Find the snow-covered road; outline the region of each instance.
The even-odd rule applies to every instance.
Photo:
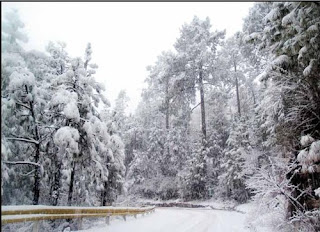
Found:
[[[245,228],[245,214],[237,212],[207,209],[195,209],[173,208],[156,208],[155,213],[152,213],[145,216],[138,216],[137,219],[130,217],[125,221],[118,219],[112,220],[109,226],[102,222],[90,229],[81,231],[85,232],[106,232],[104,231],[113,232],[194,232],[244,232],[248,232],[249,228]]]

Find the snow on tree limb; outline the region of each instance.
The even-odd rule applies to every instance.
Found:
[[[18,141],[30,143],[36,144],[40,144],[38,143],[40,142],[33,139],[27,138],[11,137],[8,137],[5,139],[9,140]]]
[[[15,165],[31,165],[39,167],[40,167],[42,166],[38,163],[27,161],[2,161],[6,164]]]

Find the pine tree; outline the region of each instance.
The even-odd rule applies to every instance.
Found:
[[[19,41],[25,42],[27,40],[25,35],[20,30],[25,26],[20,20],[16,11],[12,11],[6,15],[6,20],[3,25],[4,33],[2,42],[3,46],[2,54],[4,58],[2,62],[3,69],[2,74],[2,88],[3,109],[2,109],[4,121],[2,124],[4,138],[8,141],[9,148],[15,155],[15,160],[9,161],[11,165],[27,165],[32,166],[21,169],[30,171],[25,181],[29,182],[28,177],[33,172],[33,187],[32,191],[33,195],[33,204],[38,204],[39,200],[40,192],[41,166],[39,162],[41,158],[41,132],[39,126],[40,120],[39,116],[43,110],[41,91],[37,90],[43,88],[41,80],[36,80],[34,74],[29,70],[24,58],[24,52],[22,48],[19,44]]]
[[[223,39],[225,32],[221,32],[217,31],[213,33],[210,30],[211,27],[209,18],[203,21],[195,16],[190,24],[184,24],[180,32],[181,34],[175,44],[175,48],[178,52],[178,56],[181,61],[180,65],[185,66],[184,70],[184,85],[181,90],[191,89],[196,87],[200,90],[201,117],[202,139],[204,145],[206,142],[206,120],[204,92],[204,82],[209,78],[212,71],[212,65],[216,57],[216,51],[221,39]],[[192,93],[196,93],[194,89]]]
[[[303,149],[299,143],[301,136],[311,135],[316,141],[319,136],[319,82],[318,74],[319,70],[319,51],[318,47],[319,41],[319,4],[312,2],[306,3],[298,2],[296,3],[273,3],[272,8],[268,10],[263,19],[262,27],[258,30],[249,31],[252,33],[249,37],[255,41],[263,52],[273,55],[272,62],[266,68],[261,78],[265,86],[264,95],[259,107],[262,117],[266,135],[265,144],[270,147],[270,157],[275,156],[287,159],[287,167],[282,167],[285,171],[289,166],[293,169],[285,176],[289,180],[288,187],[292,191],[287,195],[288,209],[287,217],[297,217],[294,220],[300,221],[300,228],[302,231],[304,226],[312,224],[312,217],[307,219],[303,216],[310,210],[317,205],[312,203],[316,197],[313,193],[307,196],[303,193],[307,188],[317,189],[320,184],[311,180],[318,179],[319,173],[316,171],[307,175],[302,174],[302,166],[297,159],[298,151]],[[309,221],[309,224],[302,223],[303,219]],[[314,224],[313,230],[316,230],[318,225]],[[307,226],[308,230],[312,227]],[[305,186],[303,183],[309,183]]]

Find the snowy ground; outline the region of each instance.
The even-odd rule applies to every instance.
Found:
[[[122,232],[126,231],[135,232],[135,231],[144,232],[193,232],[191,231],[200,232],[212,231],[217,232],[245,232],[250,231],[245,222],[246,214],[232,211],[216,210],[201,208],[194,209],[178,208],[157,208],[155,212],[144,216],[138,216],[137,219],[132,217],[128,218],[126,222],[122,219],[116,219],[112,220],[110,225],[106,225],[104,221],[102,220],[90,229],[82,230],[82,232]]]

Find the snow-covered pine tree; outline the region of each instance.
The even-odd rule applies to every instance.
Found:
[[[180,31],[180,36],[174,45],[176,49],[180,67],[182,67],[181,71],[180,92],[186,91],[191,94],[195,94],[197,89],[200,94],[201,118],[201,140],[202,148],[196,149],[194,155],[197,156],[193,162],[195,165],[193,170],[194,176],[198,179],[193,179],[194,183],[189,185],[195,187],[194,191],[198,198],[205,196],[207,191],[205,181],[206,175],[207,131],[205,104],[205,88],[204,84],[214,75],[214,64],[216,60],[217,47],[221,42],[224,37],[225,32],[221,31],[210,32],[211,26],[209,18],[202,20],[195,16],[190,24],[184,24]]]
[[[16,173],[12,171],[12,178],[17,178],[16,181],[11,182],[17,186],[7,187],[8,191],[21,191],[25,193],[10,194],[10,193],[4,195],[8,203],[17,200],[11,197],[17,194],[28,202],[30,198],[30,180],[34,183],[31,191],[33,195],[32,204],[38,204],[40,195],[40,183],[42,166],[40,161],[43,157],[41,147],[43,132],[40,126],[44,124],[41,116],[44,111],[44,106],[43,101],[45,96],[41,90],[46,88],[43,85],[43,79],[36,77],[28,68],[33,66],[24,60],[30,55],[24,51],[19,43],[27,41],[27,36],[20,30],[25,26],[20,20],[16,10],[13,10],[6,15],[6,19],[3,23],[2,50],[2,91],[2,115],[3,119],[2,128],[2,133],[3,137],[7,142],[2,143],[8,145],[7,151],[11,151],[14,156],[8,157],[7,163],[15,168],[21,169]],[[18,186],[24,182],[24,187]],[[20,171],[27,172],[25,175]],[[22,178],[20,180],[19,174]]]
[[[163,145],[165,141],[164,132],[165,119],[159,112],[159,108],[160,102],[150,96],[146,89],[143,96],[143,100],[139,103],[136,114],[137,124],[134,134],[135,144],[139,144],[133,153],[133,157],[128,169],[127,178],[128,182],[127,187],[129,193],[138,196],[149,198],[153,198],[158,197],[158,191],[161,178],[160,179],[161,173],[159,161],[163,154]]]
[[[119,194],[123,193],[125,177],[126,169],[124,162],[125,162],[125,145],[120,135],[124,135],[126,128],[126,124],[125,123],[126,117],[124,113],[126,97],[125,92],[121,92],[120,97],[119,97],[114,111],[110,113],[111,112],[106,109],[105,108],[101,114],[101,119],[106,125],[106,130],[110,136],[108,147],[109,147],[107,160],[106,158],[104,162],[108,170],[108,178],[104,182],[104,188],[101,194],[101,205],[111,205],[117,198]],[[123,102],[119,103],[120,100],[123,100]]]
[[[192,87],[194,94],[196,88],[199,90],[201,103],[201,118],[202,140],[205,147],[206,139],[206,125],[205,114],[204,83],[209,77],[212,71],[213,65],[216,58],[216,52],[217,48],[224,36],[225,32],[220,31],[210,32],[211,26],[209,18],[202,20],[195,16],[190,24],[184,24],[180,32],[180,36],[177,40],[174,46],[177,51],[180,65],[184,66],[183,72],[184,74],[182,91],[185,90],[191,91]]]
[[[143,101],[139,104],[137,117],[141,119],[140,126],[144,132],[143,139],[143,145],[136,154],[130,166],[135,170],[130,170],[128,178],[136,180],[138,184],[133,189],[148,197],[160,197],[163,199],[168,199],[178,197],[178,180],[177,176],[179,169],[176,167],[182,167],[187,158],[187,154],[190,153],[188,145],[189,132],[190,108],[190,102],[193,97],[189,91],[181,91],[182,84],[181,77],[182,78],[178,63],[175,54],[171,52],[164,52],[159,56],[155,65],[148,67],[150,74],[147,80],[148,86],[143,95]],[[138,190],[142,177],[147,184]],[[138,175],[139,177],[134,177],[131,175]]]
[[[265,92],[259,107],[262,113],[266,130],[266,142],[270,147],[271,156],[280,157],[287,160],[287,167],[292,168],[285,177],[289,180],[287,188],[292,190],[286,197],[288,206],[288,218],[291,218],[298,229],[310,231],[319,229],[319,225],[312,223],[312,217],[305,216],[315,207],[319,207],[314,193],[309,191],[319,188],[319,182],[311,180],[319,180],[319,172],[303,173],[302,167],[297,160],[299,150],[303,148],[299,142],[301,136],[311,135],[315,140],[319,140],[319,74],[319,40],[320,10],[319,3],[313,2],[299,2],[291,3],[273,3],[272,7],[264,17],[263,24],[264,29],[260,31],[251,31],[250,37],[257,42],[263,51],[272,55],[272,61],[261,77],[265,86]],[[279,170],[280,175],[285,173]]]
[[[67,193],[67,199],[60,199],[60,201],[67,201],[69,205],[76,203],[88,205],[106,204],[105,199],[100,197],[106,192],[108,193],[109,182],[111,187],[110,173],[113,166],[117,166],[117,170],[113,170],[114,175],[123,176],[123,148],[120,139],[116,138],[116,135],[111,135],[107,122],[103,122],[98,111],[98,104],[104,104],[106,108],[110,103],[103,96],[104,87],[96,81],[93,75],[98,65],[90,64],[91,56],[91,45],[89,44],[86,50],[84,62],[79,58],[73,59],[70,63],[65,59],[67,55],[63,53],[58,49],[53,49],[53,51],[60,51],[60,56],[58,52],[54,52],[56,61],[52,64],[64,64],[62,65],[54,66],[59,68],[57,73],[60,74],[61,70],[66,70],[53,81],[56,91],[50,103],[51,107],[51,112],[57,116],[53,123],[58,123],[60,128],[55,132],[55,144],[58,148],[60,156],[57,159],[57,166],[61,165],[62,173],[60,174],[62,181],[61,185]],[[121,178],[117,178],[114,184],[121,184]],[[115,198],[114,196],[109,203],[110,204]],[[65,141],[62,136],[66,136]],[[64,142],[69,140],[73,142]]]
[[[207,154],[208,159],[207,164],[207,177],[208,175],[207,183],[207,187],[210,192],[210,196],[213,196],[213,194],[219,193],[218,178],[221,174],[223,170],[221,167],[221,163],[223,159],[223,152],[227,145],[226,142],[229,135],[230,119],[228,115],[230,114],[230,108],[229,103],[232,96],[231,91],[233,88],[228,84],[228,80],[220,81],[220,85],[216,85],[208,89],[207,105],[208,111],[207,117],[208,121],[208,143],[207,145],[209,150]]]
[[[125,90],[121,90],[118,95],[118,96],[115,101],[115,106],[113,112],[113,117],[115,125],[117,129],[117,133],[122,137],[123,137],[126,131],[127,116],[126,115],[125,111],[128,105],[129,100],[130,100]]]
[[[246,174],[244,170],[245,160],[247,157],[252,155],[252,148],[250,144],[249,131],[248,133],[247,123],[244,117],[235,117],[232,122],[232,124],[229,136],[226,142],[227,146],[224,151],[224,155],[223,160],[221,166],[224,170],[219,177],[219,185],[221,189],[222,187],[222,192],[226,197],[231,198],[243,203],[249,199],[249,193],[245,185],[245,174]]]

